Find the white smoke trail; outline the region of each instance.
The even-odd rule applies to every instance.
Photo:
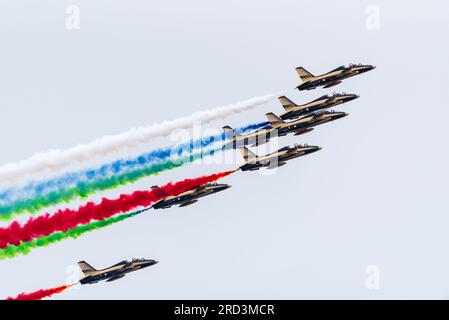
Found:
[[[149,142],[150,140],[158,137],[167,136],[175,129],[187,129],[192,127],[196,123],[200,123],[204,124],[263,105],[279,95],[277,94],[271,94],[257,97],[236,103],[208,110],[196,112],[189,116],[144,127],[134,128],[121,134],[101,137],[87,144],[81,144],[69,149],[63,150],[56,149],[43,153],[36,154],[25,160],[6,164],[0,167],[0,184],[5,185],[11,185],[19,182],[33,174],[39,174],[40,172],[53,173],[57,173],[71,165],[93,160],[98,157],[102,157]]]

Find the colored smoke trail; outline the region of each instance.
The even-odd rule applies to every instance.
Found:
[[[57,174],[67,169],[70,165],[83,163],[97,159],[108,155],[144,144],[157,137],[168,136],[174,129],[187,129],[192,127],[196,123],[206,124],[214,120],[220,120],[228,116],[248,110],[264,104],[275,98],[278,94],[270,94],[229,105],[212,109],[197,112],[187,117],[180,118],[170,121],[166,121],[145,127],[134,128],[127,132],[116,135],[102,137],[88,144],[80,145],[74,147],[66,150],[51,150],[45,153],[37,154],[28,159],[19,162],[6,164],[0,167],[0,182],[3,184],[14,184],[25,179],[30,179],[33,174],[37,174],[41,172],[47,172],[53,174]]]
[[[50,235],[37,238],[27,242],[21,242],[18,246],[10,245],[3,249],[0,249],[0,260],[12,258],[20,254],[26,255],[30,253],[33,248],[45,247],[69,238],[75,239],[84,234],[85,233],[103,228],[122,221],[140,214],[150,209],[150,207],[130,213],[116,216],[102,220],[92,222],[88,224],[78,226],[65,232],[56,232]]]
[[[57,287],[48,289],[42,289],[34,292],[28,293],[21,293],[17,296],[13,298],[11,297],[6,298],[6,300],[40,300],[44,298],[49,297],[55,294],[63,292],[65,290],[74,285],[65,285]]]
[[[49,235],[59,231],[66,231],[74,228],[79,225],[86,224],[94,220],[102,220],[111,217],[116,214],[127,212],[138,207],[147,207],[153,203],[163,198],[158,190],[152,190],[150,191],[136,191],[130,194],[122,194],[116,199],[112,200],[104,198],[97,204],[89,202],[75,210],[71,209],[62,209],[51,215],[47,213],[41,216],[28,218],[30,219],[22,225],[16,221],[7,226],[0,229],[0,248],[5,248],[9,245],[13,245],[17,246],[23,242],[27,242],[40,237]],[[162,187],[163,190],[172,195],[177,195],[186,191],[208,183],[214,182],[235,172],[235,170],[232,170],[191,179],[187,179],[174,183],[170,183]]]
[[[33,181],[22,187],[13,187],[0,192],[0,215],[20,212],[25,211],[32,213],[28,208],[32,208],[34,212],[46,207],[45,203],[45,199],[68,198],[61,195],[72,194],[76,197],[77,186],[81,186],[103,179],[113,176],[117,176],[147,167],[153,165],[157,162],[166,162],[172,158],[178,151],[186,151],[190,152],[198,150],[202,151],[205,148],[215,143],[225,141],[225,134],[223,133],[218,135],[206,137],[171,147],[163,148],[142,154],[136,157],[129,159],[122,159],[103,165],[98,168],[69,173],[63,175],[59,177],[41,181]],[[235,130],[235,134],[244,134],[251,131],[259,129],[269,123],[263,122],[244,126]],[[161,163],[155,164],[161,169]],[[158,173],[157,169],[151,172]],[[83,193],[78,194],[82,197]],[[57,204],[56,201],[51,204]]]
[[[28,200],[18,201],[11,205],[7,206],[0,206],[0,220],[9,220],[14,216],[24,212],[35,213],[42,209],[79,198],[86,198],[96,192],[114,189],[127,184],[132,183],[140,179],[148,176],[160,174],[165,171],[175,169],[200,159],[209,154],[213,155],[216,151],[223,150],[222,145],[220,147],[210,150],[206,153],[198,153],[182,157],[173,161],[168,160],[164,162],[156,163],[141,169],[134,170],[120,175],[110,176],[103,179],[94,180],[93,182],[80,183],[72,188],[59,190],[52,192],[47,195],[34,198]]]

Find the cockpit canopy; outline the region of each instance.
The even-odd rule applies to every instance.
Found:
[[[317,116],[325,114],[331,114],[335,113],[335,110],[319,110],[313,113]]]
[[[346,92],[336,93],[338,92],[333,92],[332,96],[334,97],[338,97],[345,96],[348,94]]]

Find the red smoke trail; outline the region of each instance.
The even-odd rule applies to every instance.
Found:
[[[122,194],[119,198],[112,200],[103,198],[99,204],[89,202],[75,210],[71,209],[61,209],[51,215],[47,213],[38,217],[31,217],[27,222],[22,225],[16,221],[12,222],[9,226],[0,229],[0,248],[5,248],[9,245],[18,245],[22,242],[26,242],[39,237],[49,235],[58,231],[66,231],[82,224],[86,224],[94,220],[102,220],[110,217],[116,214],[130,211],[135,208],[143,206],[146,207],[164,197],[158,191],[136,191],[130,194]],[[233,173],[235,170],[204,176],[198,178],[188,179],[174,183],[170,183],[160,188],[172,195],[176,195],[196,187],[215,181]]]
[[[62,286],[61,286],[49,289],[44,289],[40,290],[30,293],[20,293],[17,297],[11,298],[13,297],[7,297],[6,300],[40,300],[46,297],[49,297],[55,294],[59,293],[72,286],[73,285],[64,285]]]

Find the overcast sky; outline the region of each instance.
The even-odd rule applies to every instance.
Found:
[[[0,72],[1,142],[0,163],[22,160],[37,152],[55,148],[68,148],[100,137],[207,109],[282,90],[289,90],[287,96],[300,105],[332,91],[360,94],[361,98],[337,108],[351,115],[303,136],[281,138],[279,144],[305,143],[322,146],[322,151],[292,161],[271,176],[242,171],[223,180],[234,187],[186,208],[153,211],[102,230],[0,262],[0,297],[63,284],[76,261],[84,260],[101,269],[128,257],[144,257],[161,261],[158,265],[132,274],[116,282],[85,286],[62,293],[54,299],[336,298],[449,298],[449,259],[447,248],[449,241],[448,179],[449,143],[447,88],[449,81],[448,6],[444,1],[308,1],[179,1],[30,1],[0,1],[0,38],[2,42]],[[299,82],[294,68],[301,65],[313,73],[322,74],[340,65],[359,62],[377,65],[377,69],[333,88],[301,92],[292,90]],[[128,191],[230,168],[222,165],[193,165],[142,180],[119,191]],[[276,101],[249,112],[215,122],[210,127],[235,126],[263,120],[266,112],[282,113],[280,105]],[[67,29],[66,8],[74,4],[80,13],[80,29]],[[162,140],[155,143],[167,145],[171,142]],[[105,193],[112,198],[117,191]]]

